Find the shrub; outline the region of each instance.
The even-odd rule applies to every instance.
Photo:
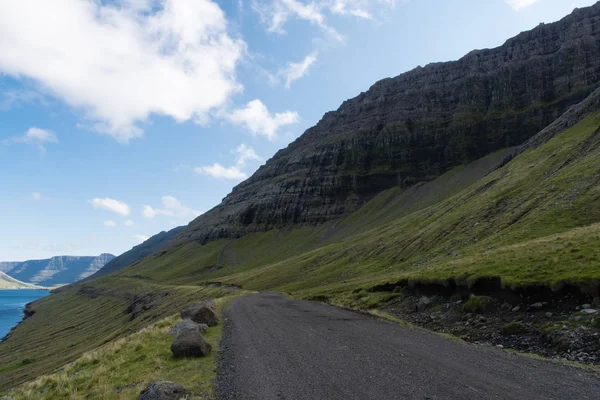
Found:
[[[471,296],[468,300],[463,306],[463,310],[467,312],[485,312],[488,308],[491,302],[491,298],[486,296]]]
[[[502,328],[502,333],[505,335],[510,335],[522,333],[526,331],[526,328],[524,324],[520,322],[513,322],[506,325]]]

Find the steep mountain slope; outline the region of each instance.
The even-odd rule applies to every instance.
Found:
[[[72,283],[89,276],[100,270],[103,266],[116,257],[111,254],[102,254],[98,256],[58,256],[43,260],[31,260],[19,263],[10,269],[10,274],[16,279],[38,285],[48,286]]]
[[[583,100],[600,83],[600,3],[588,8],[577,10],[559,22],[540,26],[519,35],[497,48],[472,52],[455,62],[432,64],[375,84],[366,92],[343,103],[337,111],[325,114],[321,121],[285,149],[281,150],[249,179],[237,186],[219,206],[196,219],[178,237],[178,243],[194,240],[201,242],[300,223],[320,223],[348,215],[383,190],[398,186],[405,188],[417,183],[433,179],[453,167],[476,159],[496,150],[521,144],[559,117],[571,106]]]
[[[151,237],[147,240],[108,262],[100,269],[88,278],[94,278],[105,275],[123,268],[134,263],[139,260],[157,251],[180,232],[185,228],[183,227],[177,227],[167,232],[163,231]]]

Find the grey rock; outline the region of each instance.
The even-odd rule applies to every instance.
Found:
[[[171,346],[171,351],[175,357],[202,357],[208,355],[213,350],[210,344],[206,342],[200,332],[196,331],[189,331],[179,335],[177,337]]]
[[[600,306],[600,297],[594,297],[592,304],[595,306]]]
[[[214,326],[219,323],[219,319],[214,301],[208,300],[195,305],[190,306],[181,311],[181,319],[190,319],[195,322],[205,324],[209,326]]]
[[[530,305],[529,304],[529,309],[535,310],[539,310],[543,308],[543,304],[539,302],[535,303],[534,303]]]
[[[417,311],[421,312],[427,309],[430,304],[431,304],[431,300],[427,297],[426,296],[422,296],[418,301],[416,306],[417,310]]]
[[[517,306],[513,308],[512,309],[511,311],[513,312],[516,312],[520,311],[520,306]]]
[[[201,333],[205,333],[208,329],[208,325],[204,324],[200,324],[189,319],[184,320],[179,322],[167,333],[171,334],[178,335],[191,331],[197,331]]]
[[[581,313],[591,315],[596,314],[598,311],[595,309],[587,308],[589,309],[585,309],[581,310]]]
[[[178,400],[187,398],[188,392],[181,384],[168,381],[154,381],[143,390],[138,396],[138,400]]]
[[[591,304],[584,304],[580,307],[585,310],[586,309],[591,309]]]
[[[551,318],[553,315],[553,313],[551,312],[546,312],[545,315],[547,318]]]

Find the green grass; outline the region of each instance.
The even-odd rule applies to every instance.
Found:
[[[216,377],[216,363],[222,329],[222,324],[212,327],[203,336],[213,346],[213,351],[209,356],[201,358],[174,358],[169,348],[175,336],[167,334],[173,325],[181,319],[177,313],[159,321],[135,333],[102,346],[96,350],[88,352],[56,373],[42,376],[11,391],[9,395],[12,400],[21,400],[38,399],[42,400],[65,399],[136,399],[140,391],[154,380],[163,380],[172,381],[182,384],[191,394],[190,398],[207,399],[213,398],[213,383]]]
[[[80,285],[76,285],[62,289],[56,294],[52,294],[33,304],[36,314],[26,320],[15,329],[11,338],[0,345],[0,391],[53,371],[79,357],[84,353],[115,340],[129,335],[169,315],[176,313],[186,306],[201,299],[231,296],[232,292],[223,289],[194,286],[165,286],[134,279],[111,279],[109,284],[105,278],[94,282],[94,287],[97,291],[93,298],[79,293]],[[155,305],[132,320],[132,314],[127,312],[134,296],[157,295]]]

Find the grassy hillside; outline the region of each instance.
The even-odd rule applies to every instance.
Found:
[[[205,298],[217,298],[231,295],[229,290],[196,286],[178,286],[160,285],[133,279],[95,280],[94,285],[80,284],[59,289],[53,294],[33,303],[34,315],[28,318],[12,332],[12,337],[0,345],[0,394],[3,389],[53,371],[59,367],[102,345],[135,332],[163,318],[179,311],[187,305]]]
[[[179,314],[175,314],[160,320],[141,330],[128,336],[111,342],[85,354],[56,373],[42,376],[10,392],[10,397],[15,400],[25,400],[34,398],[51,400],[56,399],[136,399],[140,391],[151,382],[155,380],[175,381],[183,385],[191,394],[191,399],[207,399],[213,396],[212,382],[216,377],[216,363],[222,329],[222,324],[212,327],[203,336],[211,344],[213,351],[209,356],[201,358],[174,358],[171,353],[170,346],[174,336],[168,334],[169,330],[180,320]],[[228,298],[221,298],[217,306],[223,305]]]
[[[325,296],[337,302],[363,307],[370,307],[395,295],[370,291],[374,287],[386,284],[436,283],[444,285],[461,284],[466,287],[484,277],[499,277],[506,288],[519,288],[534,284],[557,288],[571,284],[589,293],[596,292],[600,283],[600,198],[600,112],[596,112],[539,147],[526,150],[503,167],[495,169],[511,149],[490,155],[470,165],[456,168],[435,180],[403,191],[396,189],[385,191],[347,218],[322,225],[250,234],[235,240],[222,239],[203,245],[192,242],[144,259],[122,270],[98,279],[64,288],[34,304],[36,314],[19,326],[10,340],[0,346],[0,388],[6,388],[52,371],[98,346],[150,325],[196,299],[226,296],[229,291],[215,287],[195,286],[218,282],[254,290],[280,290],[304,297]]]

